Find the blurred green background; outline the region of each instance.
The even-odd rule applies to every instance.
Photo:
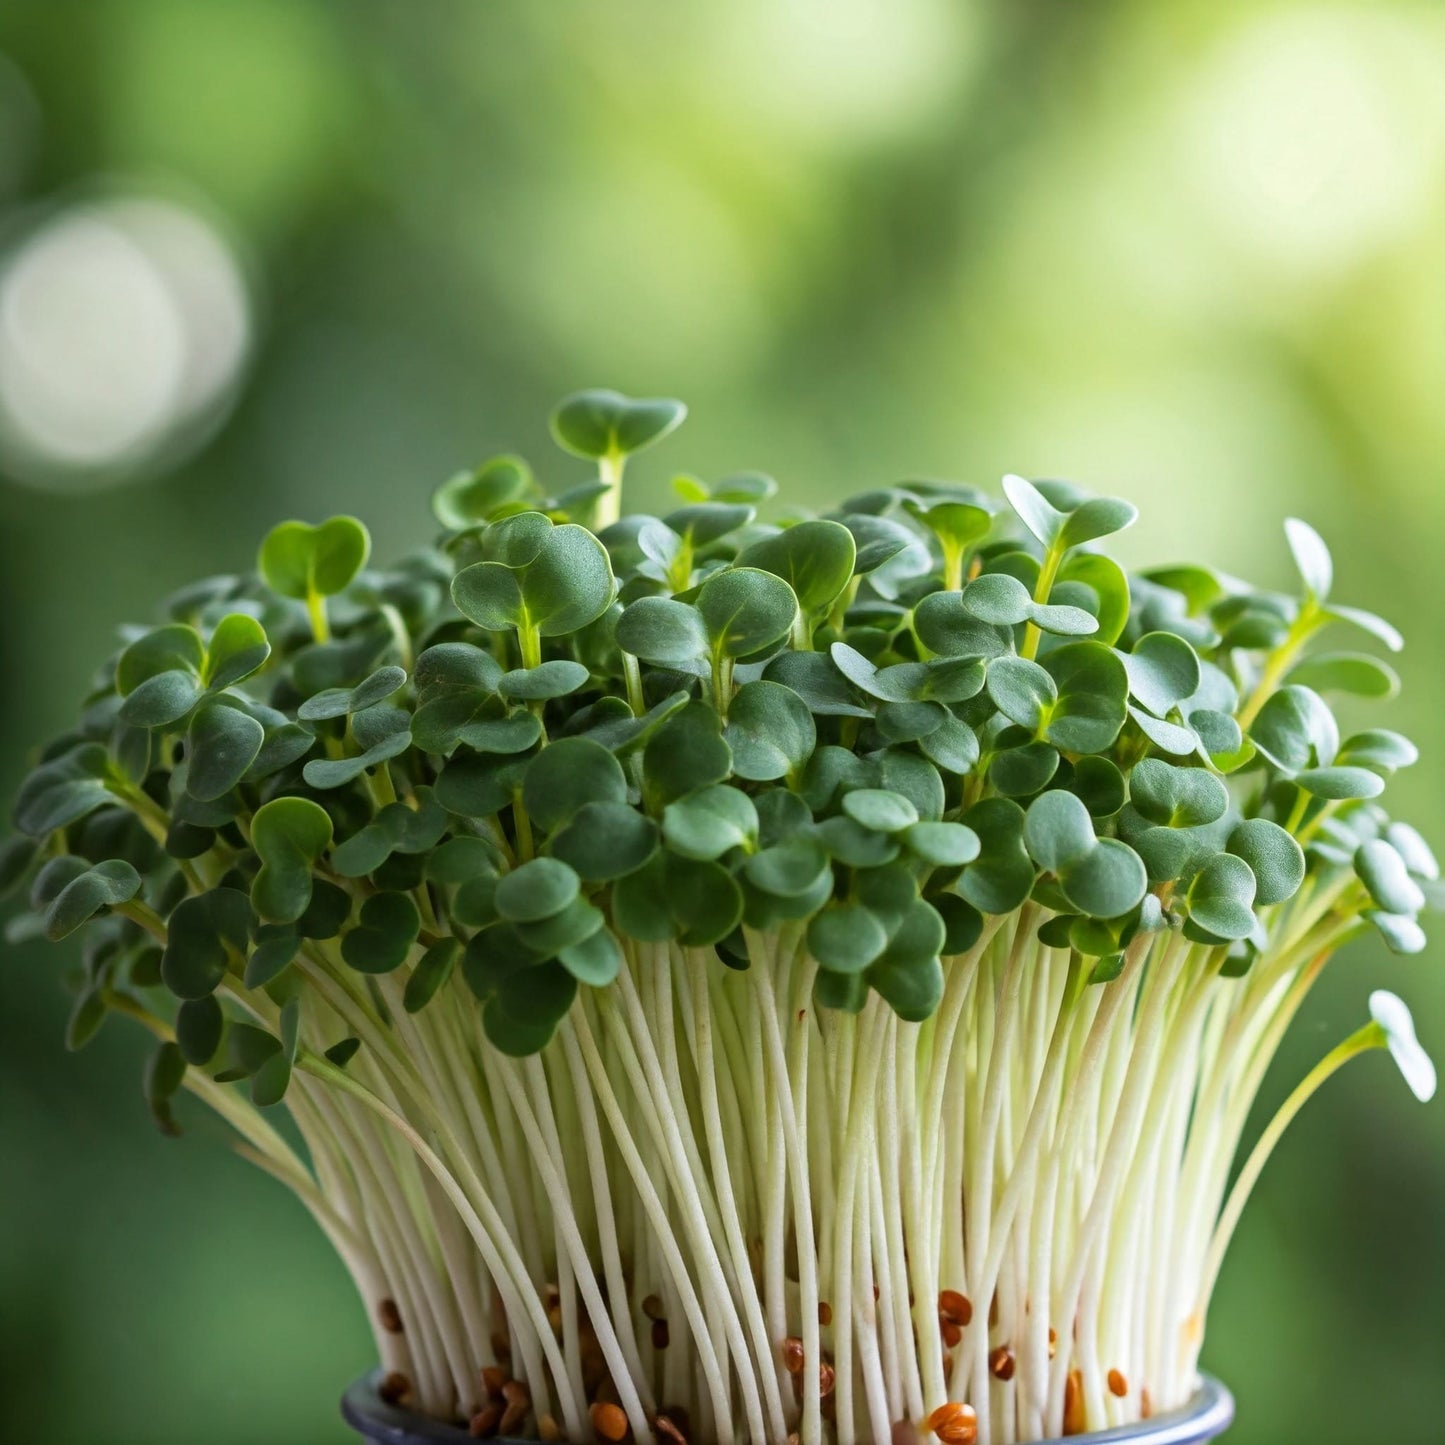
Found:
[[[1201,559],[1270,584],[1288,580],[1281,517],[1307,514],[1336,547],[1340,594],[1406,625],[1405,693],[1382,720],[1422,741],[1426,759],[1391,795],[1398,810],[1441,840],[1445,750],[1433,720],[1445,714],[1445,8],[1437,3],[973,3],[945,0],[8,0],[0,12],[0,790],[9,795],[29,747],[63,726],[118,620],[145,618],[158,595],[193,576],[247,566],[263,529],[282,516],[358,512],[390,555],[429,537],[428,490],[458,465],[519,448],[559,481],[579,473],[545,438],[549,404],[582,384],[684,396],[694,412],[682,436],[635,467],[633,501],[660,501],[670,471],[764,467],[802,504],[920,473],[993,485],[1004,470],[1070,477],[1144,507],[1125,549],[1131,561]],[[343,1271],[297,1206],[225,1150],[221,1129],[198,1114],[181,1144],[153,1132],[139,1098],[140,1041],[113,1022],[84,1055],[64,1056],[61,959],[32,946],[7,949],[0,975],[0,1414],[14,1439],[121,1445],[342,1442],[334,1397],[371,1356],[366,1326]],[[1240,1230],[1211,1321],[1205,1361],[1238,1392],[1238,1445],[1290,1440],[1432,1442],[1445,1434],[1445,1109],[1421,1109],[1378,1055],[1331,1086],[1286,1139]],[[1445,1053],[1445,949],[1398,961],[1374,944],[1357,945],[1326,974],[1268,1086],[1273,1098],[1362,1017],[1367,989],[1384,983],[1408,997],[1426,1045]]]

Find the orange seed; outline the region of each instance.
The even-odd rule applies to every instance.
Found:
[[[615,1442],[622,1441],[627,1432],[628,1426],[626,1414],[619,1405],[608,1403],[594,1403],[590,1408],[589,1414],[593,1428],[597,1435],[604,1440]]]

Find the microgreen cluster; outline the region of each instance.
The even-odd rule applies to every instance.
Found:
[[[933,1428],[948,1445],[1028,1439],[1133,1420],[1188,1397],[1218,1259],[1277,1130],[1224,1198],[1243,1122],[1283,1031],[1330,953],[1363,929],[1412,954],[1438,868],[1425,842],[1378,801],[1415,746],[1380,727],[1343,735],[1327,698],[1388,699],[1399,681],[1373,652],[1318,649],[1323,634],[1400,646],[1387,622],[1333,600],[1330,554],[1305,523],[1287,524],[1301,595],[1262,592],[1199,565],[1126,572],[1096,545],[1136,519],[1130,503],[1007,476],[1002,501],[968,486],[922,481],[861,493],[827,516],[760,521],[776,485],[761,473],[675,482],[681,504],[661,517],[620,513],[624,462],[682,421],[682,404],[592,391],[565,400],[552,420],[561,447],[596,463],[596,478],[550,496],[515,455],[453,477],[435,493],[436,545],[381,571],[360,521],[284,522],[263,541],[254,573],[209,578],[170,597],[160,626],[127,629],[70,732],[48,747],[20,791],[2,876],[30,893],[11,934],[85,935],[71,1046],[118,1011],[158,1036],[145,1093],[164,1128],[184,1088],[235,1125],[244,1152],[295,1190],[343,1253],[374,1312],[392,1394],[486,1434],[872,1442]],[[1345,1057],[1387,1044],[1422,1096],[1434,1080],[1398,999],[1376,995],[1370,1021],[1292,1095],[1278,1128]],[[298,1153],[260,1112],[285,1100],[305,1144]]]

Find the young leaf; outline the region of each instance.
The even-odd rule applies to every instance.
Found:
[[[789,584],[803,613],[812,616],[825,611],[843,591],[853,575],[858,550],[852,535],[841,523],[829,520],[805,520],[745,547],[736,560],[738,565],[771,573]]]
[[[1314,601],[1322,603],[1328,599],[1333,579],[1333,564],[1328,548],[1318,533],[1307,523],[1295,518],[1287,518],[1284,524],[1288,543],[1308,597]]]
[[[764,651],[786,638],[798,613],[798,602],[788,584],[769,572],[749,567],[734,567],[715,574],[699,590],[695,604],[706,629],[710,651],[718,657],[737,658]]]
[[[207,651],[203,680],[209,690],[216,691],[233,686],[258,671],[270,657],[271,647],[263,626],[256,618],[244,613],[233,613],[222,618],[213,631]]]
[[[708,635],[701,615],[695,607],[667,598],[651,596],[640,598],[628,605],[618,619],[615,633],[618,646],[648,662],[666,666],[680,666],[707,655],[709,648]]]
[[[671,851],[684,857],[705,860],[716,859],[737,847],[750,848],[757,843],[758,819],[752,800],[739,789],[725,785],[713,785],[668,805],[662,819],[663,836]]]
[[[1298,891],[1306,873],[1306,860],[1299,843],[1283,828],[1269,820],[1254,818],[1240,823],[1230,834],[1227,846],[1229,852],[1241,858],[1249,865],[1257,880],[1256,903],[1265,906],[1284,902]]]
[[[1163,718],[1174,708],[1196,693],[1200,684],[1200,661],[1193,647],[1184,639],[1170,632],[1151,632],[1139,638],[1129,652],[1123,655],[1131,694],[1154,716]]]
[[[116,859],[99,863],[70,880],[50,902],[45,911],[45,935],[54,942],[64,938],[87,921],[100,909],[127,902],[139,894],[142,878],[130,863]]]
[[[845,974],[860,974],[882,954],[888,942],[888,934],[875,915],[862,904],[846,903],[832,906],[814,916],[807,931],[808,950],[822,968]]]
[[[1397,995],[1385,990],[1376,990],[1369,997],[1369,1010],[1373,1022],[1381,1032],[1390,1052],[1412,1092],[1420,1102],[1428,1102],[1435,1094],[1437,1082],[1435,1066],[1418,1042],[1409,1009]]]
[[[1003,478],[1002,489],[1010,505],[1036,539],[1047,548],[1053,545],[1063,526],[1064,518],[1029,481],[1010,473]]]
[[[280,596],[301,600],[314,596],[328,597],[344,591],[361,571],[370,555],[370,538],[366,528],[357,519],[340,515],[314,527],[298,521],[285,522],[272,529],[263,542],[258,557],[258,569],[265,584]]]
[[[559,860],[548,858],[537,858],[525,863],[503,877],[497,884],[495,902],[500,916],[514,923],[532,922],[550,917],[565,908],[579,895],[580,881],[574,870]]]
[[[579,392],[565,398],[551,414],[552,435],[565,451],[589,459],[626,456],[656,443],[680,425],[688,413],[682,401],[661,398],[633,399],[611,390],[597,389]]]
[[[212,699],[196,709],[192,715],[187,734],[187,757],[186,788],[190,796],[201,801],[213,801],[223,797],[241,782],[260,752],[266,734],[263,726],[248,714],[224,699]]]
[[[168,919],[168,937],[160,968],[166,987],[181,1000],[202,999],[215,991],[231,966],[245,956],[253,912],[245,894],[234,888],[220,887],[180,901]]]
[[[1251,933],[1256,923],[1252,909],[1256,895],[1256,879],[1245,860],[1232,854],[1218,854],[1197,874],[1188,891],[1187,900],[1190,917],[1210,934],[1222,939],[1243,939]]]
[[[533,823],[547,833],[566,823],[587,804],[626,803],[627,781],[622,768],[612,752],[591,738],[560,738],[543,749],[528,764],[522,787],[522,803]]]
[[[251,902],[260,917],[271,922],[294,922],[302,916],[312,898],[311,868],[331,843],[333,829],[330,817],[318,804],[299,797],[282,797],[264,804],[256,813],[251,824],[251,844],[262,864],[251,886]]]
[[[343,935],[341,946],[342,955],[348,965],[361,973],[382,974],[394,970],[405,960],[420,931],[421,921],[416,905],[408,894],[389,891],[374,894],[366,899],[360,910],[357,926]]]

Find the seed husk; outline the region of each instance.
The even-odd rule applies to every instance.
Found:
[[[832,1308],[830,1303],[826,1301],[820,1301],[818,1307],[818,1322],[821,1327],[828,1327],[832,1321]]]
[[[504,1412],[501,1406],[493,1401],[473,1415],[469,1422],[468,1433],[472,1438],[489,1439],[497,1434]]]
[[[411,1392],[411,1384],[407,1376],[399,1371],[391,1371],[383,1378],[378,1387],[378,1394],[383,1401],[389,1404],[398,1404]]]
[[[662,1439],[673,1445],[687,1445],[687,1438],[674,1421],[665,1413],[660,1412],[654,1422],[654,1431]]]
[[[996,1379],[1006,1382],[1013,1378],[1016,1368],[1016,1359],[1013,1351],[1008,1345],[1000,1345],[991,1351],[988,1358],[990,1372]]]
[[[394,1300],[388,1297],[379,1301],[377,1308],[377,1317],[383,1329],[389,1333],[398,1334],[405,1332],[399,1308]]]
[[[498,1429],[500,1433],[509,1436],[515,1434],[525,1420],[531,1406],[531,1398],[529,1388],[519,1380],[507,1380],[500,1389],[505,1406]]]
[[[480,1373],[483,1385],[490,1397],[501,1399],[503,1388],[509,1377],[504,1369],[496,1365],[483,1367]]]
[[[653,1320],[651,1327],[651,1342],[654,1350],[663,1350],[669,1347],[670,1337],[668,1322],[663,1318]]]
[[[1126,1378],[1117,1368],[1111,1368],[1108,1373],[1107,1380],[1109,1390],[1115,1397],[1122,1398],[1128,1394],[1128,1387]]]
[[[795,1376],[801,1375],[804,1365],[803,1343],[800,1337],[790,1336],[784,1339],[781,1346],[783,1363],[788,1373]]]
[[[946,1289],[940,1293],[938,1303],[939,1314],[946,1321],[961,1327],[967,1327],[971,1322],[973,1315],[973,1306],[968,1298],[956,1290]]]

